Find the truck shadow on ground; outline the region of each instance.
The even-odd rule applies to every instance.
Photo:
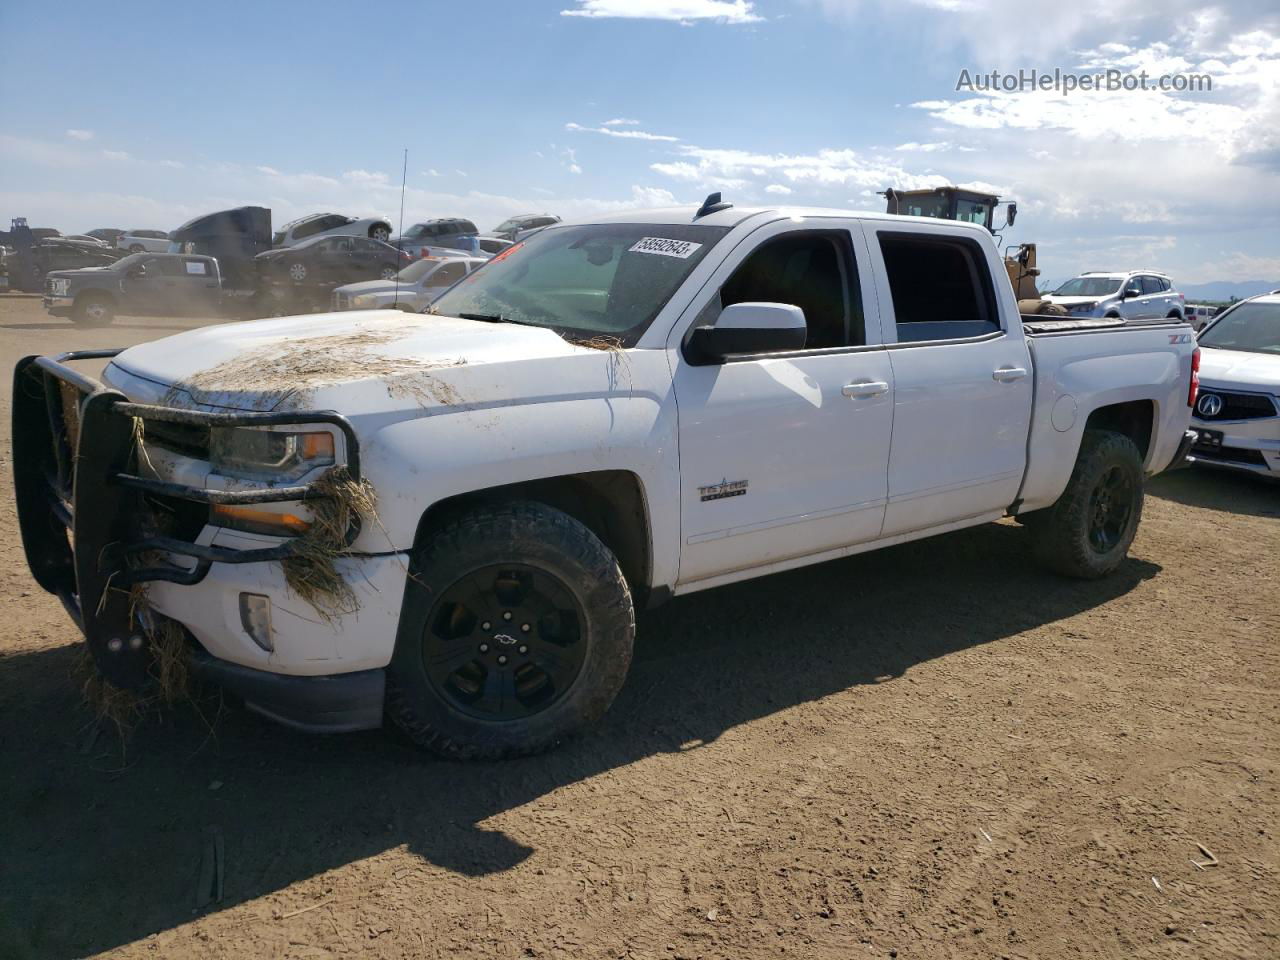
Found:
[[[653,755],[710,742],[737,725],[862,684],[891,683],[919,663],[1011,636],[1109,602],[1161,571],[1155,564],[1131,558],[1114,577],[1098,582],[1067,581],[1041,572],[1028,558],[1023,530],[1000,523],[690,596],[642,618],[635,665],[626,687],[600,728],[548,755],[498,764],[454,764],[425,757],[390,732],[319,738],[292,733],[237,709],[227,710],[213,733],[192,710],[179,710],[140,725],[124,752],[106,736],[84,753],[86,715],[70,681],[74,646],[0,659],[0,710],[3,716],[0,846],[6,851],[5,884],[0,889],[0,955],[70,957],[106,950],[193,919],[204,831],[217,824],[225,843],[225,888],[219,909],[276,892],[319,873],[402,846],[435,866],[473,877],[510,869],[535,851],[484,821],[560,788]]]
[[[1196,467],[1164,473],[1147,482],[1146,490],[1148,495],[1190,506],[1256,517],[1280,517],[1280,483],[1263,477],[1221,469]]]

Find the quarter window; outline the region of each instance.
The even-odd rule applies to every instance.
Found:
[[[983,336],[1000,331],[993,286],[983,252],[976,242],[968,238],[881,233],[879,239],[891,293],[899,342],[918,342]]]
[[[461,279],[466,273],[466,266],[462,262],[444,264],[429,277],[428,285],[434,287],[449,286]]]

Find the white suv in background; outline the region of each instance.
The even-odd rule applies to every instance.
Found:
[[[117,237],[115,244],[117,248],[133,253],[147,252],[160,253],[169,252],[169,234],[165,231],[145,229],[127,231],[127,232]]]
[[[1191,424],[1198,436],[1189,456],[1190,462],[1235,469],[1280,479],[1280,295],[1270,294],[1239,302],[1217,316],[1197,337],[1201,352],[1200,389]]]
[[[1153,270],[1116,272],[1094,271],[1084,273],[1068,281],[1043,299],[1062,306],[1074,317],[1111,317],[1132,320],[1174,317],[1183,319],[1185,297],[1174,289],[1169,277]]]

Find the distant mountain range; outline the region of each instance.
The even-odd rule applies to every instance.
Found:
[[[1177,289],[1190,300],[1226,301],[1234,297],[1240,299],[1250,297],[1280,289],[1280,282],[1248,281],[1239,282],[1223,281],[1215,281],[1201,284],[1175,284]]]

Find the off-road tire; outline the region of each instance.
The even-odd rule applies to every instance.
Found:
[[[1028,515],[1026,524],[1034,539],[1034,551],[1038,560],[1049,568],[1066,576],[1083,579],[1097,579],[1112,573],[1124,560],[1140,523],[1143,504],[1143,461],[1138,448],[1130,438],[1117,432],[1091,429],[1085,431],[1076,463],[1066,489],[1054,505],[1044,510]],[[1129,513],[1125,527],[1117,542],[1103,553],[1089,542],[1094,493],[1111,468],[1118,468],[1129,475],[1132,493],[1128,503]]]
[[[631,594],[616,557],[587,527],[563,512],[537,502],[521,501],[479,506],[447,521],[415,549],[395,651],[388,672],[386,706],[388,716],[420,747],[454,759],[495,759],[541,752],[600,720],[622,687],[631,662],[636,618]],[[539,568],[557,578],[576,598],[587,624],[581,639],[587,646],[581,670],[560,697],[539,712],[519,719],[488,721],[461,713],[428,679],[421,654],[434,599],[471,571],[506,562]]]
[[[88,294],[77,298],[74,303],[71,314],[71,319],[76,325],[86,327],[99,327],[109,325],[115,318],[115,308],[110,299],[104,296],[92,294]]]

